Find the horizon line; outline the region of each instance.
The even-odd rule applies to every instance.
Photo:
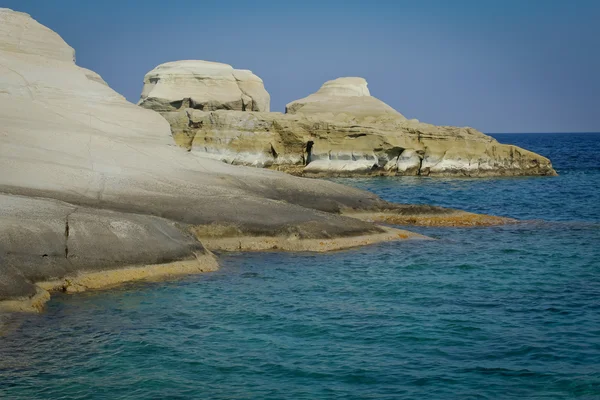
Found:
[[[488,135],[501,134],[600,134],[600,131],[569,131],[547,132],[535,132],[532,131],[528,132],[483,132]]]

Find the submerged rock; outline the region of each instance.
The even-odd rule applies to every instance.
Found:
[[[370,95],[364,78],[339,78],[325,83],[317,92],[287,105],[285,113],[246,113],[220,110],[212,112],[190,108],[161,113],[170,123],[173,136],[178,144],[200,155],[229,163],[259,167],[269,167],[307,176],[376,175],[472,176],[556,175],[549,159],[515,146],[503,144],[473,128],[437,126],[407,119],[388,105]]]

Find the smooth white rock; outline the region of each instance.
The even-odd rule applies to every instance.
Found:
[[[327,159],[318,159],[309,163],[304,169],[305,172],[312,173],[363,173],[369,172],[378,167],[377,161],[364,159],[358,160]]]
[[[185,108],[185,101],[189,98],[189,107],[208,111],[212,111],[222,109],[244,111],[269,111],[270,105],[270,97],[264,86],[263,81],[249,70],[238,70],[227,64],[198,60],[183,60],[161,64],[146,74],[141,97],[138,104],[142,107],[164,112]]]
[[[259,231],[285,229],[307,220],[319,221],[313,228],[339,234],[350,229],[372,229],[370,225],[352,226],[333,215],[325,215],[309,208],[335,207],[338,201],[367,203],[379,199],[365,192],[322,181],[308,181],[273,171],[233,166],[199,156],[198,152],[189,152],[175,145],[168,122],[159,114],[130,103],[87,71],[74,64],[72,57],[65,56],[71,49],[54,33],[24,14],[2,9],[0,13],[3,34],[0,43],[15,43],[14,36],[23,32],[23,25],[28,26],[21,46],[0,45],[0,192],[41,196],[96,207],[116,208],[120,210],[159,215],[176,220],[196,224],[217,222],[235,224],[242,229]],[[241,162],[255,155],[233,156],[232,162]],[[333,193],[336,197],[336,202],[327,200]],[[268,158],[256,163],[269,163]]]
[[[286,113],[319,114],[330,115],[334,118],[339,117],[348,119],[353,118],[360,120],[368,117],[373,118],[390,117],[405,120],[403,116],[391,107],[380,100],[371,96],[365,78],[355,77],[344,77],[325,82],[318,91],[306,97],[287,104],[286,109]]]

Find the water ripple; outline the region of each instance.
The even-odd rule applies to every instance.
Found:
[[[0,323],[11,328],[0,340],[0,398],[14,399],[195,398],[234,399],[315,399],[515,399],[600,399],[600,191],[600,135],[573,137],[525,135],[506,139],[550,156],[561,174],[558,178],[478,179],[344,179],[340,181],[371,190],[392,201],[430,203],[519,218],[527,221],[509,226],[471,229],[413,228],[441,240],[424,243],[389,243],[330,254],[235,254],[224,257],[221,271],[171,282],[128,286],[110,291],[56,296],[43,315],[0,316]]]

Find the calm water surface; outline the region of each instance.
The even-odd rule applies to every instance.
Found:
[[[223,257],[221,271],[169,283],[135,285],[111,291],[54,297],[44,314],[24,316],[8,335],[0,338],[0,399],[106,399],[193,398],[338,399],[600,399],[600,134],[548,135],[496,135],[500,141],[514,143],[550,157],[561,176],[554,178],[469,179],[394,178],[337,180],[374,192],[391,201],[442,205],[527,220],[516,226],[469,229],[410,228],[440,240],[392,243],[323,255],[303,254],[236,254]]]

